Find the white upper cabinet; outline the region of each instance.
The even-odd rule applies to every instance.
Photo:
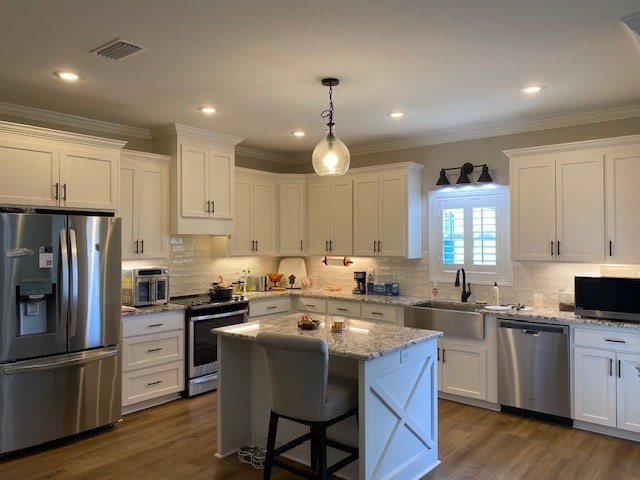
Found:
[[[279,207],[279,251],[280,255],[304,255],[306,251],[305,238],[305,220],[306,216],[305,189],[304,177],[291,175],[287,175],[286,178],[279,180],[279,195],[278,199]]]
[[[168,254],[169,242],[169,165],[171,157],[163,155],[153,154],[123,150],[121,160],[120,175],[120,199],[119,214],[121,218],[122,232],[122,256],[124,260],[152,258],[166,258]]]
[[[421,175],[422,165],[410,163],[401,167],[388,166],[373,173],[356,174],[354,178],[354,255],[417,258],[421,258]]]
[[[351,177],[347,175],[329,180],[323,179],[310,181],[307,186],[308,190],[308,229],[309,245],[308,254],[325,255],[351,255],[353,250],[353,189]]]
[[[580,150],[539,154],[535,153],[520,155],[523,151],[506,152],[510,157],[511,219],[511,251],[513,260],[527,260],[581,262],[599,263],[603,261],[604,247],[604,155],[602,150]]]
[[[635,180],[640,173],[640,134],[596,140],[514,150],[504,152],[510,159],[512,256],[514,260],[551,260],[599,263],[606,261],[616,263],[640,263],[640,245],[637,241],[640,230],[640,218],[636,213],[636,206],[640,201],[640,192],[635,185]]]
[[[171,203],[170,208],[170,232],[177,234],[197,234],[226,235],[235,233],[235,146],[244,139],[178,124],[154,131],[153,150],[174,156],[170,170]]]
[[[607,230],[605,254],[606,260],[615,263],[625,263],[636,264],[640,263],[640,216],[637,209],[640,204],[640,189],[637,184],[637,180],[640,176],[640,141],[638,145],[610,149],[605,155],[605,184]]]
[[[236,174],[236,203],[237,207],[236,232],[230,236],[230,255],[275,255],[276,251],[276,180],[273,174],[238,168]]]
[[[116,210],[118,203],[118,191],[120,150],[126,142],[35,127],[4,122],[0,122],[0,167],[3,173],[0,179],[0,203],[6,204],[48,207],[63,207],[92,210]]]

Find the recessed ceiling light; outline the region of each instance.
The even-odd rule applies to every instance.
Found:
[[[529,86],[523,87],[519,89],[519,92],[526,94],[536,94],[543,90],[544,87],[540,85],[531,85]]]
[[[302,137],[306,135],[306,133],[304,131],[298,130],[291,133],[292,135],[298,137]]]
[[[66,70],[62,71],[56,71],[52,72],[53,75],[63,80],[72,82],[84,79],[84,77],[74,72]]]
[[[202,107],[198,107],[197,110],[203,113],[208,114],[212,114],[216,112],[216,109],[212,107],[208,106],[200,106]]]
[[[393,118],[400,118],[405,116],[406,115],[404,112],[398,111],[393,112],[389,113],[389,116]]]

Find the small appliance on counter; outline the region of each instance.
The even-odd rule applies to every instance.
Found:
[[[358,271],[360,272],[354,272],[354,280],[356,284],[352,292],[355,294],[367,294],[366,285],[366,278],[367,272]]]
[[[126,268],[122,270],[122,301],[123,305],[138,307],[152,305],[167,303],[169,298],[169,269],[165,267],[147,267],[145,268]]]
[[[600,277],[583,277],[575,276],[575,313],[584,317],[588,317],[631,322],[640,322],[640,278]]]
[[[399,283],[395,282],[367,282],[367,291],[369,294],[378,295],[397,296],[400,294],[399,287]]]

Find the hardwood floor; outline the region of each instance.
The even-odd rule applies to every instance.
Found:
[[[214,457],[216,436],[215,425],[217,398],[216,392],[185,400],[181,400],[125,416],[123,421],[115,427],[4,458],[0,462],[0,480],[56,480],[61,479],[138,480],[187,479],[191,480],[262,479],[262,472],[239,462],[235,455],[221,460]],[[640,444],[529,419],[440,400],[440,458],[443,463],[423,480],[478,479],[550,479],[611,480],[640,479]],[[277,480],[297,478],[276,468],[272,479]]]

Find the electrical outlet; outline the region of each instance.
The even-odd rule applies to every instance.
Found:
[[[405,349],[400,351],[400,362],[403,363],[409,360],[409,350]]]

